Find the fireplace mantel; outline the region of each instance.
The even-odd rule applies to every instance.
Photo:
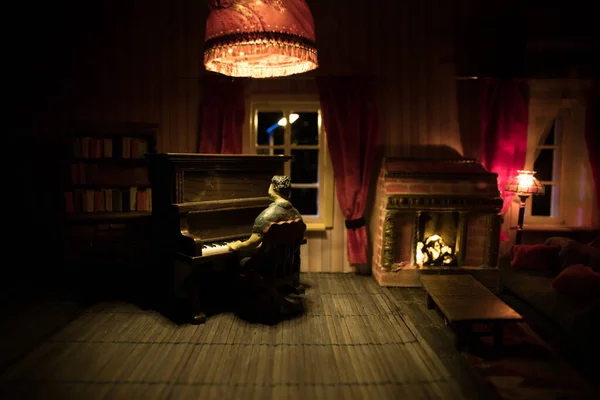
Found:
[[[435,210],[449,210],[453,211],[460,210],[468,211],[479,210],[487,210],[501,208],[503,203],[500,197],[475,196],[453,195],[397,194],[391,194],[387,196],[386,209],[391,210],[419,210],[421,211],[430,209]]]
[[[497,260],[502,201],[497,185],[497,175],[486,171],[481,164],[471,160],[438,160],[386,158],[380,171],[376,199],[377,230],[372,263],[373,272],[380,284],[385,285],[388,280],[396,281],[395,275],[406,273],[429,273],[436,270],[461,270],[494,268]],[[436,229],[448,233],[444,239],[450,241],[454,266],[443,266],[419,265],[417,255],[423,255],[416,245],[422,246],[427,236],[437,237]],[[445,226],[439,226],[443,220],[451,222]]]

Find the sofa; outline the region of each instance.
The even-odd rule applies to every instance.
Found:
[[[600,235],[590,243],[582,243],[568,238],[554,237],[547,239],[543,245],[515,245],[508,256],[502,257],[499,263],[500,297],[522,314],[525,318],[540,335],[555,345],[589,376],[599,377],[597,365],[600,360]]]

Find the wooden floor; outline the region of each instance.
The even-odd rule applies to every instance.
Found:
[[[4,371],[0,378],[0,398],[17,399],[314,399],[488,399],[482,383],[468,363],[453,347],[449,331],[444,329],[437,315],[426,310],[424,293],[419,289],[389,289],[379,287],[373,278],[342,274],[304,273],[302,279],[310,285],[307,291],[307,312],[301,317],[270,326],[250,323],[229,312],[211,317],[206,324],[198,326],[175,324],[155,311],[142,310],[131,304],[120,302],[98,303],[86,309],[72,321]]]

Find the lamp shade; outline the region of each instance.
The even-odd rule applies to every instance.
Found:
[[[264,78],[286,76],[310,71],[318,67],[314,20],[305,0],[209,0],[210,11],[207,21],[205,41],[204,64],[207,70],[235,77],[243,77]]]
[[[511,180],[506,186],[505,190],[510,192],[514,192],[520,195],[530,195],[532,194],[543,195],[545,191],[543,184],[534,176],[536,171],[518,170],[518,175],[511,179]]]

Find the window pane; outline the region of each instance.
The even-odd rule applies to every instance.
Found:
[[[291,202],[298,210],[302,215],[318,215],[318,189],[308,188],[292,188],[291,192]]]
[[[291,178],[293,183],[318,183],[318,173],[319,169],[318,160],[319,150],[292,150],[291,153],[293,157],[291,165]]]
[[[531,216],[543,216],[547,217],[552,216],[552,193],[554,189],[552,185],[545,185],[545,195],[535,195],[531,196],[530,201],[532,201],[531,210]]]
[[[258,112],[257,137],[257,145],[284,145],[284,127],[279,125],[279,122],[284,116],[283,112]]]
[[[300,113],[296,113],[298,115],[298,119],[294,121],[293,118],[294,112],[290,116],[290,122],[292,122],[291,136],[291,143],[297,145],[318,145],[318,112],[306,112]]]
[[[556,125],[556,120],[554,120],[552,125],[548,133],[544,142],[544,145],[555,145],[556,143],[556,137],[555,133]]]
[[[553,181],[553,173],[554,149],[544,149],[540,151],[540,152],[534,164],[534,171],[536,171],[536,178],[541,181]]]
[[[258,148],[257,150],[257,154],[262,155],[283,155],[285,154],[285,150],[283,149],[263,148]]]

